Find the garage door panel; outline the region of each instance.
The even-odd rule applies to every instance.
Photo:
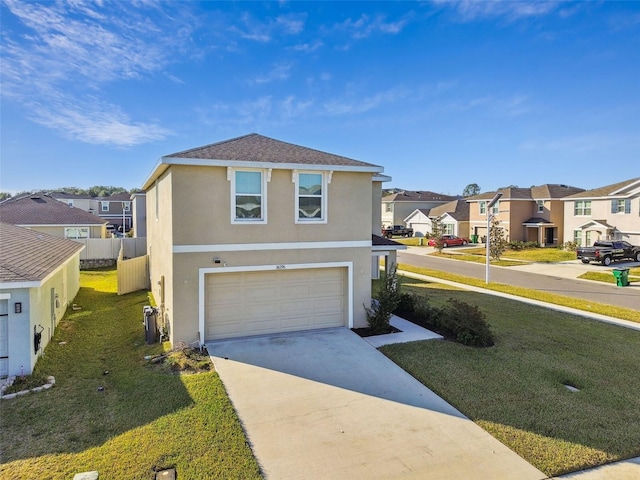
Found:
[[[343,326],[347,317],[346,307],[345,268],[319,268],[311,269],[210,274],[205,277],[205,338],[209,340],[242,336],[338,326]]]

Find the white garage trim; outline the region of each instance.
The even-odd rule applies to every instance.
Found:
[[[200,268],[198,281],[199,293],[198,304],[199,330],[198,334],[200,346],[204,345],[205,341],[205,280],[207,275],[212,274],[218,274],[244,272],[255,272],[264,271],[287,270],[317,269],[341,267],[347,269],[347,305],[348,327],[353,329],[353,262],[329,262],[327,263],[288,264],[249,266],[225,267],[214,267]]]
[[[372,246],[371,240],[365,241],[344,241],[322,242],[302,242],[280,243],[262,243],[240,244],[195,245],[174,245],[172,249],[173,253],[200,253],[223,252],[256,251],[283,250],[320,249],[343,248],[359,248]]]

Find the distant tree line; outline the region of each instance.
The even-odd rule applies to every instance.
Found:
[[[76,187],[66,187],[44,190],[41,189],[28,191],[22,191],[15,194],[17,196],[45,191],[50,192],[61,192],[79,195],[86,195],[93,198],[98,197],[109,197],[109,196],[121,193],[134,193],[141,192],[141,189],[136,188],[128,190],[121,187],[107,186],[94,186],[87,189],[84,189]],[[11,193],[5,192],[0,192],[0,201],[2,201],[13,196]]]

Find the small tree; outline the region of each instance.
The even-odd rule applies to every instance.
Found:
[[[390,327],[390,320],[392,313],[398,306],[401,300],[400,286],[397,277],[396,268],[395,264],[391,264],[388,269],[388,273],[383,274],[382,282],[382,286],[378,292],[375,299],[372,299],[370,307],[365,307],[368,323],[373,334],[378,334],[388,332]]]
[[[500,226],[500,222],[497,218],[493,217],[491,221],[489,236],[490,241],[489,254],[492,260],[499,260],[501,256],[504,252],[506,248],[507,244],[505,237],[504,229]]]
[[[437,219],[431,219],[432,227],[430,237],[434,239],[434,245],[438,252],[441,252],[443,248],[443,242],[442,238],[443,230],[441,222]]]
[[[474,183],[467,185],[463,191],[462,196],[466,198],[466,197],[470,197],[479,194],[481,190],[478,184]]]

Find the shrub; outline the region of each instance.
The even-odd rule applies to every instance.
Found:
[[[389,272],[383,275],[383,284],[377,294],[376,298],[371,300],[371,307],[365,307],[368,323],[372,333],[376,334],[384,333],[390,330],[390,318],[393,312],[399,305],[401,298],[399,289],[400,287],[397,277],[395,265],[390,265]]]
[[[467,346],[486,347],[494,345],[492,333],[483,313],[479,310],[477,306],[451,298],[450,298],[445,306],[438,310],[437,321],[438,326],[441,330],[439,333],[457,342]]]
[[[577,243],[573,241],[568,241],[564,243],[564,249],[568,251],[572,251],[575,252],[577,248]]]

